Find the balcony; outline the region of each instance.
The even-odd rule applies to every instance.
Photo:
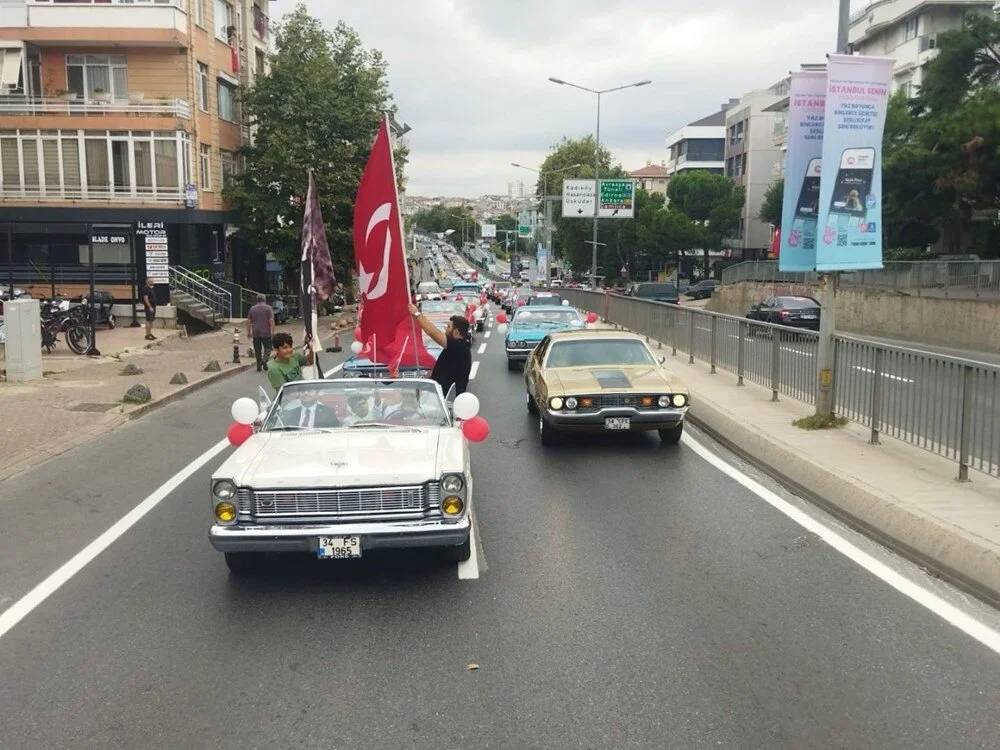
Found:
[[[37,44],[82,45],[103,42],[116,45],[186,47],[187,21],[185,0],[3,0],[0,4],[0,26],[15,34],[19,39]],[[123,30],[127,30],[128,36],[122,37]]]
[[[253,29],[258,38],[266,41],[269,27],[269,17],[261,11],[260,6],[253,5],[252,11]]]
[[[96,99],[79,99],[71,95],[64,98],[33,97],[18,95],[0,96],[0,116],[62,115],[73,116],[159,116],[191,119],[192,113],[191,104],[185,100],[172,98],[145,99],[142,95],[131,95],[128,100]]]

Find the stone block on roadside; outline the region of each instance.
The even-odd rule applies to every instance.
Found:
[[[128,376],[139,375],[143,374],[144,370],[133,364],[129,363],[121,370],[119,374],[123,376]]]
[[[220,372],[222,368],[220,364],[217,360],[211,360],[207,362],[202,371],[205,372]]]
[[[173,375],[169,382],[171,384],[179,385],[188,384],[188,380],[184,373],[178,372]]]
[[[127,403],[138,404],[145,404],[152,400],[151,393],[149,388],[142,384],[136,384],[129,388],[122,400]]]

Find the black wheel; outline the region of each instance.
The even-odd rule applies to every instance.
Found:
[[[558,443],[558,432],[545,420],[543,416],[539,415],[538,422],[540,440],[543,446],[551,446]]]
[[[443,548],[443,554],[446,560],[450,562],[463,562],[469,560],[472,552],[471,543],[471,535],[465,542],[459,545]]]
[[[662,443],[671,445],[679,442],[683,432],[683,422],[679,422],[674,427],[657,430]]]
[[[50,324],[42,327],[41,334],[42,344],[48,353],[51,353],[57,342],[56,334],[57,332],[57,328]]]
[[[508,371],[516,371],[520,369],[520,365],[516,360],[508,359],[507,361]]]
[[[73,352],[77,354],[84,354],[90,350],[90,334],[88,329],[81,325],[70,325],[66,331],[66,340],[68,345]]]
[[[251,552],[224,552],[225,561],[231,573],[239,575],[249,574],[254,572],[259,568],[260,558],[259,554]]]
[[[526,401],[527,409],[530,414],[537,415],[539,412],[537,405],[534,399],[530,393],[526,392]]]

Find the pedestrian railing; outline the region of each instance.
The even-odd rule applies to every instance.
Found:
[[[218,318],[232,318],[233,298],[231,292],[203,278],[189,269],[179,266],[169,266],[169,283],[170,289],[185,293],[212,310]]]
[[[1000,261],[951,260],[947,261],[887,261],[882,269],[838,273],[838,283],[843,288],[863,288],[905,291],[918,296],[959,297],[1000,297]],[[818,283],[818,273],[809,271],[801,272],[779,271],[777,261],[746,261],[728,267],[722,271],[722,284],[749,282],[793,284]]]
[[[884,434],[958,462],[958,479],[967,480],[969,468],[1000,477],[1000,366],[903,347],[895,346],[839,333],[834,337],[835,359],[833,378],[835,412],[871,429],[871,442],[877,445]],[[712,372],[722,369],[736,375],[737,386],[749,381],[770,389],[774,401],[782,395],[814,405],[817,386],[818,333],[709,311],[584,290],[566,289],[559,292],[578,308],[599,313],[605,320],[646,336],[676,354],[686,354],[689,362],[702,361],[708,363]]]

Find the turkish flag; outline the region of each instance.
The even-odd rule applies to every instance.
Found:
[[[363,312],[359,315],[363,347],[362,355],[374,362],[388,364],[395,369],[408,366],[432,367],[436,359],[424,347],[420,329],[409,313],[410,294],[393,160],[387,122],[383,118],[359,186],[354,209],[353,232],[355,257]]]

